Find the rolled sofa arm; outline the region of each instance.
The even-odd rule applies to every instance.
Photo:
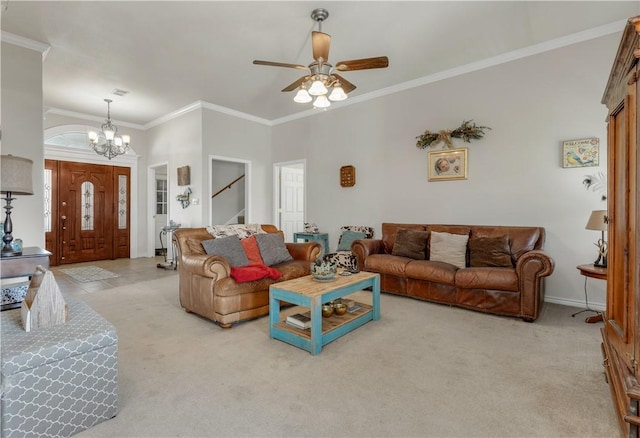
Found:
[[[553,274],[555,263],[543,250],[533,250],[525,253],[517,260],[516,267],[516,273],[518,277],[519,286],[521,301],[521,315],[525,321],[532,322],[538,318],[544,299],[544,277]]]
[[[194,274],[209,278],[212,278],[216,281],[229,276],[231,268],[226,258],[215,255],[208,255],[192,254],[194,255],[182,256],[181,261],[181,268],[186,270]]]
[[[360,239],[354,241],[351,246],[352,253],[356,256],[358,264],[359,269],[364,270],[364,261],[369,255],[376,254],[381,254],[385,253],[383,241],[380,239]]]
[[[322,247],[320,243],[316,242],[302,242],[300,243],[286,243],[287,249],[291,255],[295,260],[306,261],[313,261],[317,259],[320,255],[322,251]]]

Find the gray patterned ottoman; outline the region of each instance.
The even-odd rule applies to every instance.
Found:
[[[114,327],[100,316],[84,302],[68,301],[69,311],[69,323],[26,332],[22,328],[20,309],[0,312],[1,332],[1,433],[1,437],[67,437],[117,415],[118,372],[117,367],[117,335]]]

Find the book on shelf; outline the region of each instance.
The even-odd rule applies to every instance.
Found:
[[[285,321],[286,323],[301,329],[307,329],[311,327],[311,321],[310,312],[303,313],[299,313],[287,316]]]
[[[362,306],[357,302],[353,300],[349,299],[342,299],[341,302],[347,305],[347,310],[349,313],[353,313],[362,308]]]

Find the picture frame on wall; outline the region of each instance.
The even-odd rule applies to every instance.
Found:
[[[562,155],[562,168],[595,167],[599,166],[599,138],[587,138],[585,139],[571,140],[563,142]]]
[[[459,148],[457,149],[447,149],[436,151],[432,151],[428,153],[428,181],[467,180],[468,164],[468,148]]]

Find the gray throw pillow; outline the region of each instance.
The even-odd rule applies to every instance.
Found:
[[[427,257],[425,252],[429,231],[424,231],[408,229],[398,229],[396,233],[396,239],[392,251],[392,255],[397,256],[406,257],[418,260],[423,260]]]
[[[292,260],[293,258],[287,249],[282,236],[280,233],[266,233],[264,234],[256,234],[255,236],[261,256],[265,265],[270,266]]]
[[[249,265],[249,261],[239,238],[235,236],[221,237],[209,240],[203,241],[202,244],[207,254],[212,255],[218,255],[226,258],[231,267],[240,267]]]

